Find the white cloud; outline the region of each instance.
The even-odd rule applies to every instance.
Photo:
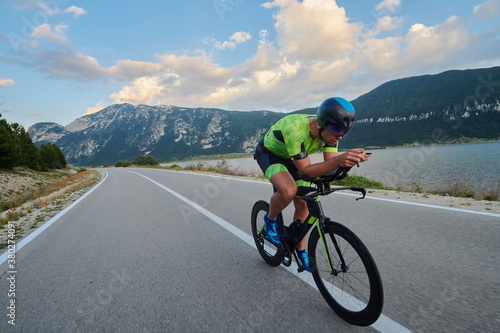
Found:
[[[276,21],[275,26],[278,33],[277,41],[281,49],[284,53],[292,55],[299,58],[318,59],[332,59],[340,57],[354,47],[354,39],[361,29],[362,25],[358,23],[350,23],[344,9],[337,6],[334,0],[305,0],[301,2],[294,0],[276,0],[272,2],[261,5],[266,8],[271,8],[278,7],[279,9],[274,17]]]
[[[159,56],[159,63],[149,64],[149,70],[144,70],[141,77],[134,78],[131,83],[125,86],[117,93],[110,95],[111,99],[116,103],[128,102],[138,104],[154,103],[159,104],[172,104],[184,106],[218,106],[212,102],[205,104],[214,99],[208,96],[220,87],[225,85],[231,77],[232,70],[222,68],[215,64],[205,55],[194,57],[169,55]],[[112,71],[116,73],[141,74],[135,69],[145,67],[129,62],[118,64]]]
[[[388,31],[393,30],[400,27],[402,24],[403,19],[398,17],[383,16],[378,19],[377,24],[377,31],[379,32],[384,31]]]
[[[4,79],[0,78],[0,87],[4,87],[12,85],[16,84],[15,83],[15,81],[11,79]]]
[[[65,13],[73,13],[74,17],[78,17],[82,15],[87,14],[87,12],[83,9],[79,7],[73,6],[70,7],[63,11]]]
[[[241,32],[241,31],[233,34],[229,39],[229,41],[219,42],[221,41],[216,41],[215,46],[218,49],[224,49],[228,48],[232,50],[235,49],[238,44],[244,43],[252,38],[251,34],[247,32]]]
[[[377,11],[386,10],[392,13],[396,11],[396,10],[401,4],[401,0],[384,0],[375,7],[375,8]]]
[[[104,101],[100,101],[93,107],[91,107],[87,108],[87,112],[84,114],[87,115],[92,114],[102,110],[103,109],[110,105],[109,103],[105,103]]]
[[[67,39],[63,31],[67,28],[67,25],[63,24],[56,25],[53,29],[50,24],[43,24],[34,28],[31,34],[31,37],[37,39],[45,39],[58,44],[63,45],[67,45],[68,43]]]
[[[483,19],[487,19],[495,17],[499,15],[500,15],[500,0],[490,0],[488,1],[487,1],[482,4],[475,6],[473,10],[474,15],[478,17]]]
[[[445,63],[453,52],[466,47],[469,42],[469,36],[464,29],[466,20],[453,16],[448,19],[445,23],[439,25],[428,27],[422,24],[416,24],[412,25],[405,37],[391,37],[383,39],[371,39],[367,41],[364,55],[369,66],[373,69],[375,73],[386,72],[397,70],[401,70],[405,71],[410,67],[414,72],[416,68],[442,63]]]
[[[369,39],[377,36],[381,33],[385,31],[389,31],[394,30],[402,26],[403,19],[399,17],[382,16],[377,18],[376,24],[373,26],[369,25],[364,27],[363,31],[359,32],[356,38],[356,42],[355,47],[358,48],[362,46],[363,42]]]
[[[132,84],[123,88],[120,92],[112,94],[111,97],[115,103],[126,103],[124,102],[135,104],[160,104],[161,95],[163,88],[159,77],[142,77],[137,79],[133,80]]]
[[[62,0],[56,1],[29,0],[17,0],[16,7],[21,10],[32,8],[37,8],[43,10],[46,14],[50,16],[54,16],[58,14],[72,13],[75,18],[88,13],[84,9],[76,6],[71,6],[65,9],[61,8]],[[68,2],[67,0],[63,2]]]
[[[382,1],[377,7],[380,12],[375,24],[351,23],[345,10],[337,6],[335,0],[274,0],[261,6],[274,10],[275,32],[260,30],[256,52],[241,64],[228,68],[220,66],[207,52],[201,51],[193,55],[180,55],[168,54],[158,55],[156,61],[118,60],[112,66],[104,67],[92,56],[73,51],[68,46],[43,50],[36,53],[22,53],[29,59],[25,63],[50,76],[78,81],[100,81],[122,83],[122,87],[109,96],[108,103],[100,102],[86,110],[88,114],[99,110],[112,103],[161,104],[195,107],[221,107],[241,110],[264,109],[290,110],[316,105],[325,98],[335,95],[353,99],[386,81],[398,77],[423,74],[442,69],[446,70],[463,63],[467,56],[484,62],[500,60],[500,56],[495,48],[495,36],[486,34],[473,36],[467,31],[468,23],[466,19],[453,16],[442,23],[432,26],[415,23],[405,32],[396,31],[402,24],[402,18],[389,15],[380,11],[400,6],[400,1]],[[65,26],[53,27],[48,25],[35,30],[32,38],[49,39],[63,46]],[[251,33],[239,31],[229,37],[227,41],[216,44],[218,49],[232,49],[252,38]],[[275,33],[277,39],[270,40]]]
[[[324,98],[334,95],[355,98],[394,76],[396,70],[398,77],[425,73],[425,69],[440,65],[446,66],[456,51],[467,47],[471,41],[466,29],[467,20],[452,16],[444,23],[433,26],[414,24],[405,35],[382,38],[376,38],[381,31],[390,31],[401,26],[401,18],[385,16],[380,17],[374,30],[364,31],[364,25],[350,23],[345,11],[330,0],[277,0],[262,5],[267,8],[279,8],[275,14],[277,41],[267,41],[268,31],[261,31],[259,44],[255,55],[240,65],[232,68],[222,68],[205,55],[195,57],[167,55],[161,56],[158,63],[142,63],[124,60],[106,71],[119,76],[137,77],[110,98],[115,102],[171,104],[192,107],[224,107],[243,110],[274,108],[288,110],[315,105]],[[233,41],[246,39],[234,36]],[[138,77],[148,68],[144,77]]]
[[[41,72],[48,74],[52,77],[57,78],[68,79],[78,81],[94,81],[92,80],[110,79],[109,70],[100,66],[97,59],[87,55],[66,49],[60,50],[50,49],[35,53],[27,53],[31,58],[31,62],[23,65],[36,68]]]
[[[407,47],[403,55],[413,60],[408,65],[413,65],[421,61],[432,63],[437,63],[441,61],[445,61],[452,52],[465,48],[469,43],[469,34],[464,30],[467,22],[465,19],[453,16],[444,23],[431,27],[427,27],[421,24],[416,24],[411,27],[406,37]]]

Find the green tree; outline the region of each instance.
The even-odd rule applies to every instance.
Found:
[[[63,154],[59,148],[54,144],[42,144],[38,150],[38,154],[40,159],[41,165],[42,170],[53,169],[60,169],[66,167],[66,161]]]
[[[12,125],[12,129],[19,139],[20,143],[21,150],[20,159],[18,164],[21,166],[25,166],[32,169],[36,170],[40,169],[39,155],[37,153],[38,149],[26,131],[23,127],[16,123]]]
[[[67,163],[64,155],[60,149],[57,145],[53,144],[53,149],[55,149],[56,150],[58,162],[60,166],[60,168],[65,168],[67,165]]]
[[[149,156],[137,155],[132,162],[132,164],[138,165],[149,166],[154,166],[159,165],[159,162],[155,160],[152,156]]]
[[[19,139],[12,129],[12,127],[5,119],[0,119],[0,167],[10,169],[18,165],[21,157],[21,144]]]
[[[46,171],[50,168],[52,168],[53,162],[55,158],[55,156],[53,151],[49,145],[50,144],[42,144],[38,149],[38,154],[41,166],[42,171]]]

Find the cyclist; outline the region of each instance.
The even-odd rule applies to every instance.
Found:
[[[338,154],[338,142],[353,128],[355,117],[355,110],[351,103],[341,97],[333,97],[323,101],[317,110],[316,116],[299,114],[288,115],[276,122],[269,130],[262,141],[257,145],[255,158],[266,177],[273,185],[275,193],[271,196],[269,212],[264,217],[268,239],[277,246],[281,241],[277,232],[277,217],[293,200],[295,209],[294,220],[304,221],[308,215],[308,209],[305,201],[295,198],[298,188],[311,185],[301,179],[301,174],[313,178],[327,174],[339,167],[352,167],[358,163],[366,161],[370,156],[362,149],[358,148],[350,150],[342,154]],[[300,260],[307,271],[311,272],[308,255],[305,250],[306,244],[305,237],[297,248]],[[323,149],[324,162],[312,164],[308,155],[319,150]]]

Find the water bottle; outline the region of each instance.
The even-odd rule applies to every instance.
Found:
[[[301,223],[301,221],[299,220],[294,220],[287,228],[287,235],[286,235],[289,240],[292,240],[296,235],[298,230],[299,230]]]

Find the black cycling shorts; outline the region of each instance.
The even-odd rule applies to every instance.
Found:
[[[254,156],[259,166],[265,175],[267,179],[269,179],[278,172],[285,171],[289,172],[292,176],[295,181],[299,181],[303,182],[301,179],[301,175],[299,171],[291,159],[284,159],[277,156],[265,148],[264,143],[260,142],[256,147],[256,151]],[[302,183],[296,185],[303,185]]]

